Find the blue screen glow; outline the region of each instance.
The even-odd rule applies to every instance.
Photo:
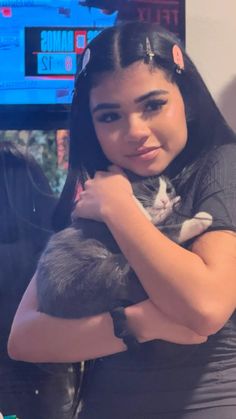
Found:
[[[114,24],[116,17],[116,13],[108,15],[97,9],[80,6],[78,0],[0,0],[0,105],[39,105],[44,104],[48,105],[67,104],[71,103],[74,76],[76,69],[78,57],[82,52],[88,42],[104,28]]]

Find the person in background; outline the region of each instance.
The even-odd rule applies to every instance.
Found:
[[[71,134],[68,177],[59,201],[54,220],[58,229],[62,229],[70,223],[71,212],[78,216],[104,222],[139,279],[148,296],[145,301],[126,307],[119,305],[111,312],[85,318],[68,320],[49,316],[38,312],[36,278],[32,280],[20,304],[13,323],[8,345],[10,355],[15,359],[34,361],[74,361],[95,359],[83,390],[78,419],[235,419],[236,401],[236,233],[236,136],[222,116],[200,75],[178,39],[172,34],[155,24],[131,22],[106,29],[86,47],[76,79],[71,118]],[[177,216],[188,219],[201,210],[212,215],[212,224],[205,232],[190,242],[179,245],[167,238],[145,216],[134,198],[129,173],[142,178],[164,174],[171,179],[182,201]],[[74,210],[74,203],[79,182],[84,186]],[[130,336],[137,338],[131,345]]]
[[[25,149],[10,142],[0,141],[0,148],[0,298],[0,411],[5,415],[15,414],[20,419],[70,419],[72,414],[72,407],[77,377],[71,365],[54,367],[14,361],[10,359],[7,353],[7,342],[12,321],[17,307],[35,269],[39,256],[52,232],[51,218],[56,202],[49,185],[48,181],[41,168],[32,156]]]

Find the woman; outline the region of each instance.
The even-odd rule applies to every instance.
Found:
[[[195,67],[174,35],[155,25],[133,22],[107,29],[90,43],[84,52],[81,69],[77,77],[72,108],[71,140],[68,177],[58,206],[55,221],[59,230],[68,223],[75,198],[78,180],[84,184],[84,190],[80,195],[75,211],[75,215],[102,221],[106,224],[141,282],[150,299],[126,308],[119,307],[114,312],[77,320],[57,319],[38,312],[34,278],[24,296],[13,323],[8,349],[13,358],[34,361],[68,361],[96,359],[83,394],[78,418],[87,419],[129,418],[142,419],[156,418],[167,419],[233,419],[235,415],[236,395],[236,336],[235,313],[236,291],[235,273],[236,225],[236,173],[235,169],[236,149],[235,135],[227,125]],[[126,175],[129,171],[142,177],[164,173],[174,180],[178,195],[182,198],[181,212],[188,218],[199,211],[209,212],[213,218],[212,227],[192,242],[182,247],[168,239],[148,221],[134,200],[131,185]],[[121,339],[129,330],[140,341],[138,356],[127,350],[127,341]],[[29,335],[27,346],[24,340]]]
[[[1,267],[0,272],[0,380],[0,411],[6,415],[15,414],[21,419],[64,418],[70,418],[72,414],[72,407],[75,382],[75,376],[70,365],[55,368],[14,361],[9,358],[7,352],[7,342],[12,321],[17,307],[36,267],[37,260],[47,241],[52,231],[50,220],[56,201],[49,186],[48,181],[40,167],[29,153],[24,149],[10,142],[0,142],[0,263]]]

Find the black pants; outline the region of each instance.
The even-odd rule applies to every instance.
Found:
[[[75,369],[63,367],[55,368],[52,366],[51,370],[49,365],[42,366],[42,368],[30,363],[13,363],[7,366],[0,365],[0,412],[4,415],[15,415],[20,419],[72,419],[74,408],[74,403],[77,386],[77,378]]]

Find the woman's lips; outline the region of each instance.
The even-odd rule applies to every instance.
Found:
[[[151,148],[147,148],[139,149],[135,154],[129,155],[128,156],[129,158],[141,160],[150,160],[154,158],[155,158],[158,153],[160,149],[160,147],[149,147]]]

